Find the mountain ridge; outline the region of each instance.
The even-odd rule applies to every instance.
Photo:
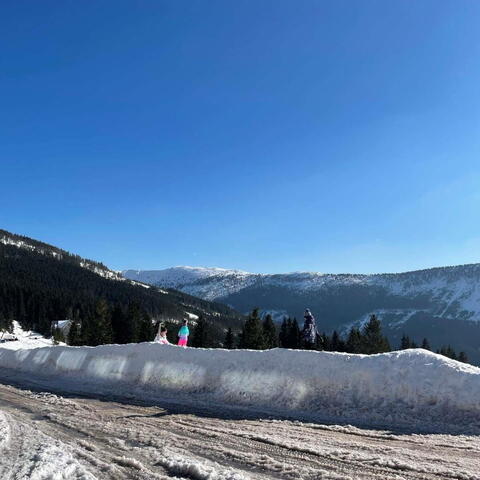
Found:
[[[255,306],[274,315],[280,320],[285,316],[300,317],[306,307],[311,308],[319,321],[321,329],[330,332],[335,329],[345,334],[351,326],[361,326],[371,313],[378,315],[393,345],[398,345],[401,335],[406,332],[420,342],[426,336],[436,348],[450,344],[460,350],[467,350],[470,357],[480,363],[480,264],[467,264],[397,273],[371,274],[332,274],[309,272],[297,272],[285,274],[252,274],[225,269],[219,274],[216,270],[199,267],[175,267],[158,271],[148,271],[148,280],[142,271],[122,271],[123,275],[129,278],[157,285],[166,285],[205,299],[224,303],[245,314]]]

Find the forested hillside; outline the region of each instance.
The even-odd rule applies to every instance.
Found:
[[[77,343],[96,344],[111,341],[122,342],[148,340],[153,334],[153,325],[159,321],[179,321],[185,318],[199,316],[209,319],[214,326],[214,338],[223,339],[225,329],[229,327],[239,328],[241,316],[229,307],[200,299],[172,289],[163,290],[126,280],[100,263],[87,260],[50,245],[0,230],[0,326],[8,328],[15,318],[25,329],[34,329],[45,335],[51,334],[52,321],[64,319],[74,320],[78,333]]]

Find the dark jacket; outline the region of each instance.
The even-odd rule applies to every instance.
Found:
[[[303,317],[305,318],[304,326],[302,332],[302,337],[305,342],[312,344],[316,342],[316,338],[318,333],[316,326],[315,319],[312,314],[307,314]]]

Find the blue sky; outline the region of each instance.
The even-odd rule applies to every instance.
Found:
[[[157,269],[175,265],[221,266],[259,272],[279,272],[301,270],[332,272],[385,272],[480,261],[480,90],[480,55],[479,2],[473,0],[363,1],[350,0],[148,1],[32,1],[2,1],[0,69],[1,95],[0,122],[1,228],[42,240],[117,268]]]

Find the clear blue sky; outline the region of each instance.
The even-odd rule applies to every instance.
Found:
[[[0,20],[0,103],[1,227],[54,244],[117,269],[130,268],[153,269],[177,265],[218,266],[264,272],[304,270],[330,272],[383,272],[480,261],[480,2],[475,0],[353,0],[83,1],[2,1]]]

